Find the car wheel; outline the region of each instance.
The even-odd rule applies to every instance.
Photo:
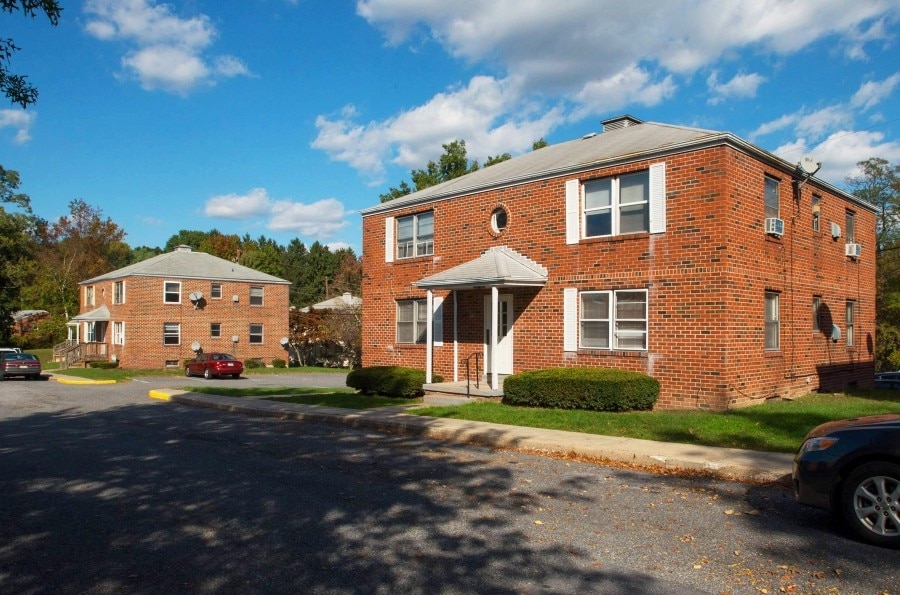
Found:
[[[187,377],[191,377],[190,368],[186,366],[184,370],[185,376]]]
[[[900,465],[884,462],[875,462],[865,464],[854,470],[847,478],[843,485],[840,505],[844,519],[855,534],[865,541],[881,546],[900,547]]]
[[[209,368],[206,368],[204,371],[204,378],[208,380],[212,378],[212,375]]]

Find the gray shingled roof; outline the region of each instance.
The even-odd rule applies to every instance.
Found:
[[[516,157],[385,203],[362,210],[361,214],[366,215],[434,199],[444,198],[522,182],[526,180],[559,175],[568,171],[576,171],[601,162],[626,157],[636,158],[640,155],[691,144],[730,137],[728,133],[656,123],[642,123],[587,136],[579,139],[545,147]]]
[[[73,317],[71,321],[86,321],[93,322],[110,321],[110,312],[106,305],[103,305],[91,311]]]
[[[676,152],[721,144],[729,144],[769,162],[787,172],[794,171],[795,165],[727,132],[657,123],[642,122],[585,136],[579,139],[545,147],[387,202],[361,210],[363,216],[497,188],[510,186],[530,181],[550,178],[622,162],[660,157]],[[817,178],[816,183],[872,211],[872,205]]]
[[[191,279],[241,281],[289,284],[289,281],[255,270],[203,252],[196,252],[182,246],[172,251],[81,282],[81,285],[133,276],[140,277],[184,278]]]
[[[422,279],[414,283],[417,287],[427,289],[458,289],[466,287],[501,286],[544,286],[548,279],[548,272],[546,268],[523,255],[505,246],[497,246],[488,249],[479,257],[470,261]]]

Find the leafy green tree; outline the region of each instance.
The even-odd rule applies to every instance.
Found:
[[[132,248],[130,252],[127,264],[134,264],[162,254],[163,252],[159,247],[139,246],[138,247]]]
[[[28,263],[33,251],[33,231],[37,221],[31,210],[30,197],[17,191],[21,182],[18,173],[0,166],[0,344],[9,344],[11,332],[11,315],[20,308],[21,291],[27,280]],[[15,210],[7,211],[3,204],[11,205]]]
[[[532,151],[535,151],[539,149],[550,145],[549,144],[543,137],[539,139],[532,142]]]
[[[238,262],[243,265],[268,274],[283,278],[284,273],[283,268],[283,257],[284,248],[275,241],[262,236],[257,241],[248,240],[242,241],[242,252]]]
[[[880,158],[872,158],[858,163],[859,174],[845,180],[850,191],[875,206],[877,210],[876,231],[876,256],[877,266],[876,289],[876,317],[877,321],[875,355],[877,370],[900,370],[900,167]]]
[[[0,89],[12,103],[20,105],[23,109],[36,102],[38,95],[38,90],[27,81],[27,77],[9,72],[8,67],[13,54],[21,49],[15,45],[12,39],[0,39]],[[16,11],[21,10],[25,16],[35,17],[39,10],[43,12],[49,20],[52,26],[57,26],[62,10],[57,0],[0,0],[0,11],[11,14]]]
[[[495,156],[488,156],[484,164],[484,167],[489,167],[498,163],[508,160],[512,158],[511,154],[507,152],[507,153],[500,154]]]
[[[68,320],[70,313],[78,311],[78,282],[127,265],[131,255],[130,247],[124,241],[125,231],[108,217],[104,219],[101,210],[88,204],[80,198],[69,202],[70,215],[61,217],[58,221],[39,230],[39,244],[35,258],[36,265],[35,278],[29,290],[32,300],[53,314],[63,314]]]
[[[196,230],[181,230],[176,234],[171,236],[164,246],[164,252],[168,253],[172,251],[180,245],[185,245],[189,246],[194,250],[199,250],[201,245],[207,238],[211,232],[207,232]]]
[[[388,192],[380,195],[380,202],[386,202],[404,196],[412,192],[421,190],[478,170],[479,165],[476,159],[469,163],[467,155],[466,144],[464,140],[455,140],[443,145],[444,152],[437,162],[430,160],[424,169],[413,169],[410,174],[414,190],[404,181],[396,188],[390,188]],[[502,156],[498,156],[494,159],[502,160]]]

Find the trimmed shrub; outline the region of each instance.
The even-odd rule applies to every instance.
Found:
[[[255,369],[263,367],[263,365],[261,361],[257,359],[249,359],[244,362],[245,367],[249,369]]]
[[[402,398],[413,398],[424,394],[422,387],[425,382],[425,374],[423,370],[398,366],[372,366],[353,370],[347,376],[346,383],[348,387],[354,388],[365,394],[376,394],[389,397]],[[433,382],[442,382],[443,378],[438,375],[433,375]]]
[[[285,368],[286,366],[286,361],[283,359],[278,358],[274,358],[272,361],[272,366],[275,368]]]
[[[97,369],[114,369],[119,367],[119,361],[95,361],[89,363],[89,367]]]
[[[523,372],[505,378],[503,403],[511,405],[550,408],[621,412],[635,410],[651,410],[659,395],[659,381],[639,372],[604,368],[558,368]]]

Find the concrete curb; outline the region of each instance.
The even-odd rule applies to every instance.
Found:
[[[164,389],[150,391],[151,398],[194,406],[263,417],[328,423],[405,435],[561,456],[571,456],[618,463],[657,472],[707,475],[724,479],[749,483],[771,483],[789,486],[793,455],[662,442],[460,420],[419,416],[405,413],[407,407],[355,410],[235,398]]]
[[[79,377],[66,376],[53,373],[48,373],[51,379],[61,384],[74,385],[104,385],[115,384],[117,380],[96,380],[77,378]]]

